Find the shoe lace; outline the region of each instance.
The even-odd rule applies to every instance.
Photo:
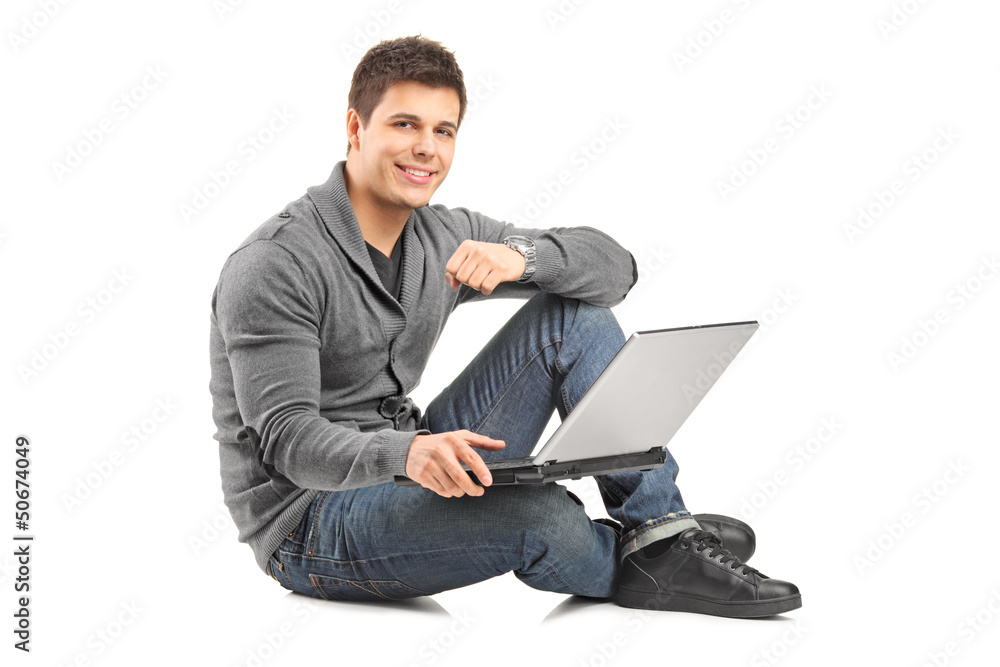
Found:
[[[724,565],[729,562],[729,569],[736,571],[742,568],[742,574],[747,575],[755,573],[762,577],[766,576],[757,569],[742,562],[734,555],[723,547],[722,540],[716,535],[707,531],[697,531],[683,537],[681,541],[685,547],[689,547],[695,542],[698,546],[694,549],[699,553],[706,549],[712,549],[708,554],[709,559],[719,554],[723,554],[719,562]]]

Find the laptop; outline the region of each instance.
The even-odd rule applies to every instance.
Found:
[[[642,331],[633,333],[574,408],[537,453],[525,457],[485,461],[493,477],[492,485],[536,484],[637,470],[648,471],[662,466],[666,459],[666,446],[759,326],[757,321],[742,322]],[[420,486],[408,477],[397,475],[393,479],[398,486]],[[481,483],[466,463],[462,466],[476,484]]]

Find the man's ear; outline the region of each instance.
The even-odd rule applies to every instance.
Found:
[[[355,150],[360,151],[360,134],[363,130],[360,117],[356,110],[352,108],[348,110],[347,117],[346,126],[349,145]]]

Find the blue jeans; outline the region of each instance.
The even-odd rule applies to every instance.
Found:
[[[422,487],[398,487],[392,482],[368,487],[318,494],[298,527],[282,543],[270,560],[271,575],[286,588],[319,598],[338,600],[378,600],[416,597],[462,587],[513,571],[518,579],[535,589],[607,599],[615,593],[623,557],[651,542],[699,525],[685,508],[675,481],[679,468],[668,451],[665,465],[649,472],[626,472],[594,477],[609,515],[625,526],[620,550],[612,527],[590,520],[578,498],[558,483],[487,487],[483,496],[446,498]],[[465,429],[505,441],[505,448],[495,452],[475,449],[485,461],[530,455],[555,409],[564,420],[625,341],[622,330],[610,309],[541,291],[526,302],[453,382],[429,404],[419,424],[434,433]]]

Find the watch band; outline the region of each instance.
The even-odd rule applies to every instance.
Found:
[[[522,254],[525,260],[525,270],[521,276],[516,282],[521,283],[527,282],[532,276],[535,270],[536,265],[535,258],[535,246],[534,242],[531,238],[519,235],[511,235],[503,239],[503,243],[509,247],[516,250]]]

